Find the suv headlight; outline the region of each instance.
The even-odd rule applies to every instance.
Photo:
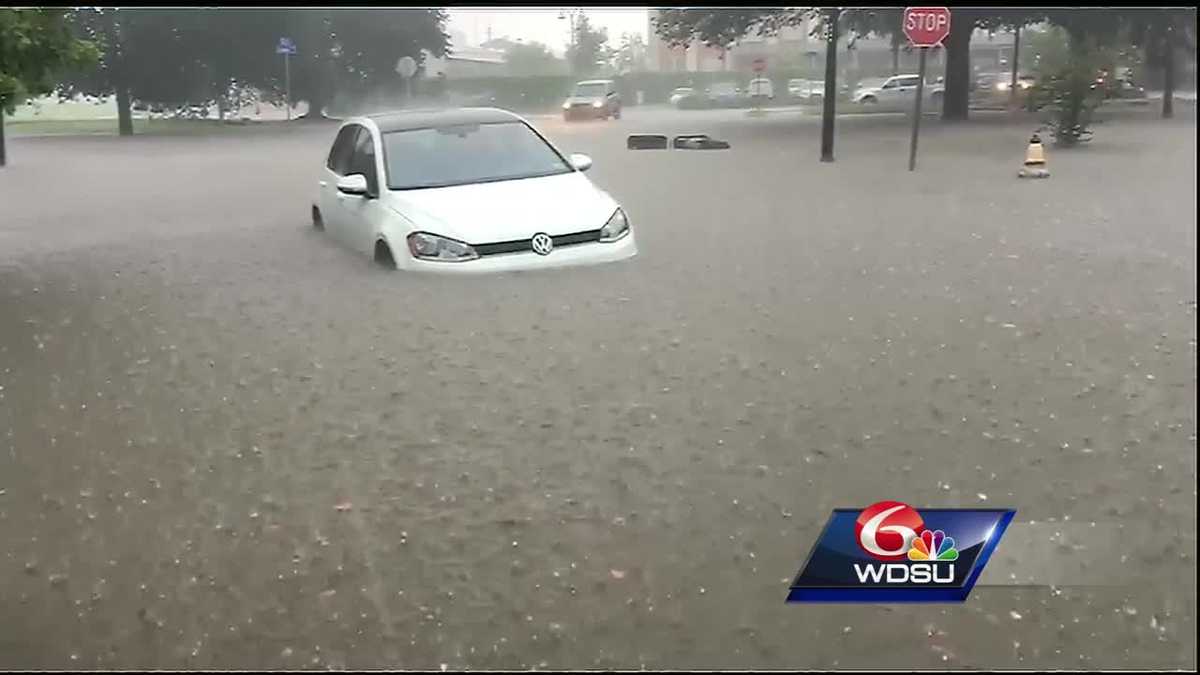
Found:
[[[630,229],[628,220],[622,209],[618,207],[603,227],[601,228],[599,241],[604,242],[613,242],[622,238],[627,235]]]
[[[602,107],[605,103],[602,101],[594,101],[592,104],[593,107],[598,108]]]
[[[571,106],[570,102],[568,101],[569,102],[564,102],[561,107],[565,110],[569,109]]]
[[[455,262],[473,260],[479,257],[477,252],[468,244],[441,236],[423,232],[416,232],[408,235],[407,240],[410,252],[416,259]]]

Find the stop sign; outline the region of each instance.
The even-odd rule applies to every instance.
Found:
[[[950,31],[950,10],[945,7],[909,7],[904,10],[902,26],[905,34],[915,47],[934,47],[941,43],[948,35]]]
[[[760,57],[753,60],[752,67],[755,72],[763,72],[766,68],[766,60]]]

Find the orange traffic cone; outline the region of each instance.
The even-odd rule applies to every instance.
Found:
[[[1044,149],[1041,143],[1039,136],[1035,133],[1030,140],[1023,166],[1018,173],[1018,177],[1023,178],[1047,178],[1050,174],[1047,167]]]

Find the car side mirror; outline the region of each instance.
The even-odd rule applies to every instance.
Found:
[[[362,174],[350,174],[339,178],[336,185],[338,191],[345,194],[362,196],[366,196],[368,192],[368,183],[366,177]]]
[[[587,155],[578,153],[574,153],[569,156],[569,161],[574,168],[581,172],[586,171],[592,167],[593,163],[592,158]]]

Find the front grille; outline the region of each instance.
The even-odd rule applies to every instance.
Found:
[[[532,251],[532,238],[484,244],[476,244],[472,245],[480,257],[502,254]],[[588,231],[552,236],[553,245],[555,249],[563,247],[599,241],[602,232],[598,229]]]

